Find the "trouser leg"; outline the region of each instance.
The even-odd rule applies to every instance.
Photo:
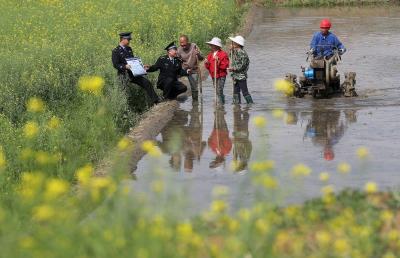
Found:
[[[139,77],[135,77],[131,78],[131,82],[136,84],[138,85],[145,90],[150,99],[152,103],[157,103],[159,102],[159,98],[154,89],[151,83],[147,78],[142,76],[137,76]]]
[[[234,86],[233,96],[233,100],[232,104],[240,104],[241,102],[240,89],[239,85],[236,80],[234,80],[234,84],[233,88]]]
[[[192,98],[195,101],[199,100],[198,99],[198,82],[199,78],[198,74],[190,74],[188,77],[188,79],[190,84],[192,96]]]
[[[223,93],[226,77],[219,77],[221,78],[217,78],[217,87],[216,91],[217,97],[217,104],[223,104],[225,103],[225,99],[224,92]]]
[[[247,84],[247,80],[237,80],[236,83],[242,92],[243,95],[248,105],[254,103],[250,94],[248,90]]]
[[[182,83],[179,81],[173,81],[166,86],[167,90],[165,93],[166,98],[171,99],[176,99],[177,96],[187,91],[187,87]]]

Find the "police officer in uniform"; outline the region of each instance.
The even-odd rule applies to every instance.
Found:
[[[187,88],[182,82],[178,81],[178,76],[187,76],[191,71],[190,69],[184,70],[182,67],[182,60],[177,57],[177,47],[173,41],[164,49],[167,51],[167,55],[159,57],[155,64],[151,66],[145,66],[147,72],[154,72],[158,70],[160,71],[157,84],[157,88],[163,90],[163,95],[165,99],[175,99],[180,94],[186,92]]]
[[[156,104],[160,102],[160,100],[153,87],[150,81],[146,77],[142,76],[137,76],[135,77],[130,69],[131,68],[127,63],[126,59],[134,57],[132,49],[129,45],[131,38],[131,32],[123,32],[119,34],[120,38],[120,42],[118,46],[112,51],[112,62],[115,69],[117,69],[119,78],[124,89],[127,93],[128,97],[128,103],[134,103],[134,99],[133,101],[131,91],[129,88],[129,82],[136,84],[143,88],[145,90],[151,101],[151,102]]]

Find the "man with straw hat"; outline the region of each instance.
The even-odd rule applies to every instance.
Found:
[[[227,69],[229,65],[229,59],[227,53],[222,50],[222,46],[221,39],[215,37],[210,41],[206,43],[210,46],[211,50],[207,57],[205,61],[205,66],[209,72],[210,75],[213,80],[216,93],[216,104],[225,104],[225,97],[223,91],[227,73]]]
[[[249,57],[244,49],[245,39],[241,36],[229,37],[232,42],[231,51],[231,65],[228,69],[231,73],[234,88],[233,93],[233,104],[241,104],[240,91],[241,91],[247,103],[250,104],[254,103],[250,94],[248,90],[247,83],[247,76],[248,78],[247,72],[249,68],[249,62],[250,64]]]

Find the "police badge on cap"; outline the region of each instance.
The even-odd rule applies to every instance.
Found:
[[[164,49],[168,51],[171,49],[173,49],[177,50],[177,45],[176,47],[175,42],[172,42]]]
[[[132,32],[122,32],[120,33],[119,34],[120,38],[131,40],[132,38],[131,36]]]

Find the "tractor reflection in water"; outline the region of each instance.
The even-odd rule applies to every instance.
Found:
[[[316,109],[312,111],[311,118],[308,122],[305,132],[305,138],[311,138],[314,145],[318,145],[323,146],[323,156],[325,160],[329,161],[334,159],[335,155],[333,146],[338,143],[343,136],[349,125],[353,123],[357,122],[356,110],[346,110],[342,112],[337,110],[320,110]],[[344,119],[342,119],[342,113],[344,113]]]

